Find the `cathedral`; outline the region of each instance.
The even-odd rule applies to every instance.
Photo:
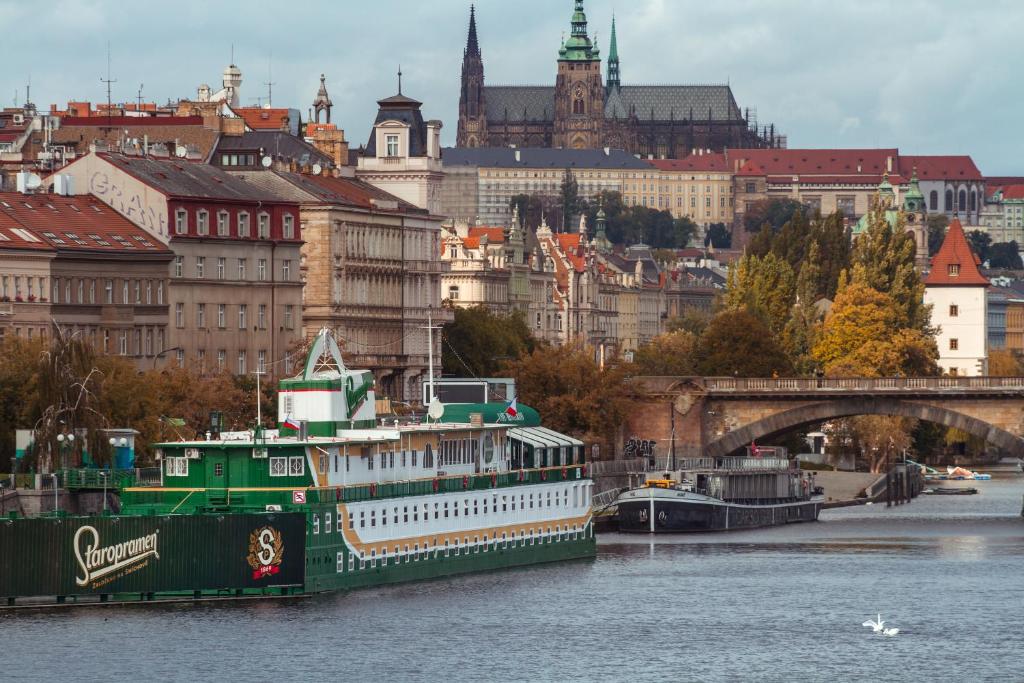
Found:
[[[784,137],[775,133],[773,126],[759,129],[749,111],[740,110],[728,85],[622,86],[614,17],[612,21],[606,79],[602,74],[602,61],[598,45],[589,38],[583,0],[576,0],[569,37],[558,50],[555,86],[485,86],[483,60],[477,33],[475,10],[471,5],[469,27],[462,68],[457,143],[458,147],[497,147],[508,146],[582,149],[608,147],[657,158],[682,158],[698,150],[720,151],[726,148],[757,148],[784,146]]]

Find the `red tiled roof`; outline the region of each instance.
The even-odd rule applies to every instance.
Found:
[[[802,176],[825,175],[874,175],[879,176],[887,170],[889,158],[896,164],[899,150],[893,149],[731,149],[727,154],[731,169],[741,162],[737,175],[798,175]]]
[[[394,202],[398,205],[395,210],[402,212],[426,213],[425,211],[362,180],[350,178],[310,174],[288,173],[282,172],[282,175],[296,183],[301,188],[317,196],[325,202],[337,201],[360,207],[379,211],[385,210],[371,200]]]
[[[472,237],[470,236],[462,239],[462,244],[465,249],[477,249],[480,245],[480,241],[479,237]]]
[[[1024,199],[1024,184],[1014,184],[1001,187],[1003,193],[1002,195],[1003,199]]]
[[[683,172],[687,171],[702,172],[726,172],[730,170],[728,159],[724,153],[716,154],[693,154],[681,159],[650,160],[649,163],[660,170]]]
[[[85,117],[61,117],[61,126],[105,126],[109,125],[122,127],[129,126],[177,126],[190,125],[203,126],[203,116],[148,116],[144,117],[134,116],[107,116],[100,113]]]
[[[867,185],[876,186],[882,182],[883,174],[815,175],[806,174],[798,176],[800,182],[805,185],[821,184],[826,185]],[[772,184],[792,184],[794,176],[769,175],[766,181]],[[888,178],[890,183],[895,186],[908,183],[909,179],[897,174],[890,174]],[[744,172],[739,175],[748,175]]]
[[[564,251],[574,251],[580,244],[580,233],[557,233],[555,236],[560,247]]]
[[[285,129],[289,126],[284,120],[290,118],[288,109],[284,108],[240,107],[232,110],[242,117],[247,125],[254,130],[278,130]]]
[[[991,283],[979,271],[977,257],[971,249],[959,220],[955,218],[950,224],[941,247],[933,258],[931,270],[924,282],[928,286],[987,286]]]
[[[55,251],[47,243],[30,231],[26,230],[24,225],[17,220],[11,209],[13,203],[22,199],[24,195],[9,193],[0,193],[0,250],[11,249],[27,249],[39,251]]]
[[[970,156],[934,156],[907,155],[899,157],[899,172],[909,177],[915,167],[919,180],[943,180],[947,179],[982,180],[983,176],[973,161]]]
[[[504,228],[493,226],[470,226],[468,232],[469,237],[474,238],[479,242],[479,238],[486,236],[490,243],[504,243]]]
[[[58,250],[84,250],[106,252],[161,254],[170,255],[170,251],[158,241],[105,204],[90,195],[67,196],[43,194],[27,195],[16,193],[0,193],[0,215],[5,215],[9,222],[16,222],[47,245]]]

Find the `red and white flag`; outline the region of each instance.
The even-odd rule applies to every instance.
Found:
[[[517,397],[514,396],[507,404],[504,413],[511,417],[518,417]]]

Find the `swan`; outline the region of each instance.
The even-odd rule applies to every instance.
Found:
[[[899,628],[886,628],[882,631],[885,636],[894,636],[898,634],[900,630]]]
[[[870,620],[864,621],[862,625],[866,627],[871,627],[874,632],[880,632],[884,630],[884,622],[881,618],[880,614],[877,615],[877,620]]]

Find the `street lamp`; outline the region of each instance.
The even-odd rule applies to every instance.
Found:
[[[67,465],[66,458],[67,450],[72,447],[75,439],[74,434],[63,434],[63,433],[56,436],[61,454],[61,468],[65,470]]]

